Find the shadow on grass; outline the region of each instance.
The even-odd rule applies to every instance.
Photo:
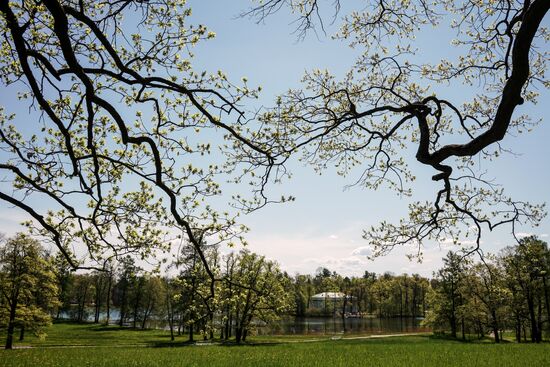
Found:
[[[181,347],[185,347],[194,346],[196,342],[191,342],[187,340],[188,341],[156,341],[147,343],[149,347],[158,348],[166,348]]]
[[[459,343],[480,344],[496,344],[493,337],[489,336],[484,336],[480,337],[476,335],[466,335],[465,340],[461,337],[454,337],[448,334],[433,334],[428,336],[432,340],[450,341],[454,341]],[[505,339],[500,340],[500,344],[506,344],[513,343],[515,342]]]
[[[233,340],[223,340],[216,339],[209,341],[167,341],[158,341],[146,343],[149,347],[160,348],[183,347],[188,347],[215,346],[226,347],[267,346],[275,346],[285,344],[284,342],[244,342],[238,343]]]
[[[91,328],[89,324],[85,328],[91,331],[101,332],[110,331],[116,331],[137,332],[148,332],[155,331],[158,329],[147,329],[135,328],[127,326],[121,326],[123,327],[112,325],[101,325],[91,326]]]
[[[112,325],[114,324],[107,325],[103,323],[83,322],[79,322],[63,320],[54,320],[53,325],[64,325],[73,329],[85,329],[91,331],[104,331],[127,330],[139,330],[137,329],[132,329],[131,327],[125,326],[121,327],[117,325]]]

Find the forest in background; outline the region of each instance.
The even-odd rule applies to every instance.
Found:
[[[36,239],[21,233],[3,241],[0,253],[0,324],[7,332],[9,346],[19,330],[18,339],[23,340],[27,330],[39,335],[45,333],[52,320],[69,320],[80,323],[89,322],[136,328],[169,327],[172,340],[182,336],[191,341],[197,338],[243,341],[260,325],[272,325],[284,316],[309,316],[346,317],[346,309],[352,306],[358,316],[383,318],[410,317],[422,319],[422,323],[437,333],[449,333],[452,337],[465,339],[466,335],[491,336],[498,344],[504,332],[512,332],[517,342],[540,342],[550,334],[550,306],[548,276],[550,265],[550,252],[546,243],[535,237],[523,238],[518,245],[506,247],[497,255],[487,255],[479,262],[450,251],[444,259],[444,266],[429,279],[415,274],[377,274],[366,271],[363,276],[345,277],[322,267],[315,275],[289,274],[281,270],[276,263],[247,250],[222,255],[215,246],[204,246],[203,250],[216,276],[212,283],[193,246],[184,246],[165,275],[155,271],[147,271],[137,265],[135,259],[129,256],[117,261],[106,261],[104,271],[73,272],[61,254],[48,254]],[[340,292],[346,295],[339,303],[325,303],[325,307],[312,307],[312,296],[323,292]]]

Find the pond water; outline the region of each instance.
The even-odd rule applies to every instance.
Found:
[[[342,319],[341,317],[298,317],[286,316],[273,325],[266,326],[256,325],[255,333],[259,335],[317,335],[352,334],[383,334],[430,331],[429,329],[420,325],[422,318],[413,318],[409,317],[405,318],[381,318],[371,317]],[[147,322],[147,327],[151,328],[168,329],[168,324],[164,321],[152,319]],[[118,309],[112,308],[110,315],[110,323],[113,324],[119,322],[120,314]],[[86,309],[85,321],[94,322],[93,309]],[[70,319],[69,313],[64,312],[60,315],[62,319]],[[103,322],[107,315],[103,312],[100,314],[100,318]],[[127,321],[126,325],[131,325]]]
[[[347,318],[301,317],[286,317],[273,327],[258,327],[257,334],[262,335],[280,334],[283,335],[328,335],[345,333],[348,334],[379,334],[429,331],[429,329],[420,325],[422,318],[374,318],[370,317],[360,318]]]

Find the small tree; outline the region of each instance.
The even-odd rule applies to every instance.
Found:
[[[463,314],[462,319],[467,317],[475,321],[475,324],[480,325],[492,331],[496,344],[501,341],[499,331],[503,329],[506,318],[509,313],[506,307],[510,303],[511,297],[510,290],[506,288],[503,269],[498,266],[494,260],[494,256],[487,255],[485,261],[474,265],[467,269],[465,280],[463,285],[464,301],[464,305],[461,310]]]
[[[277,264],[249,251],[241,251],[238,255],[232,254],[228,256],[237,256],[235,272],[232,280],[226,279],[226,285],[233,288],[232,297],[229,301],[232,306],[235,323],[236,343],[246,340],[247,335],[251,328],[253,319],[257,319],[267,323],[277,319],[281,312],[290,309],[290,296],[285,290],[285,284],[286,278],[280,270]]]
[[[55,272],[59,289],[59,306],[58,306],[55,318],[59,320],[63,312],[68,314],[70,310],[71,296],[72,289],[74,280],[74,274],[69,263],[61,252],[58,252],[52,259],[55,268]]]
[[[430,295],[430,301],[432,308],[424,323],[430,325],[435,328],[440,328],[444,329],[449,327],[453,337],[457,337],[457,332],[459,312],[459,308],[464,302],[461,292],[461,286],[465,277],[465,273],[466,259],[450,251],[444,259],[444,267],[436,272],[433,287],[433,291]]]
[[[206,267],[200,257],[200,252],[190,243],[181,248],[178,260],[175,265],[181,269],[176,283],[180,291],[179,300],[180,306],[183,311],[180,320],[188,326],[189,336],[189,341],[194,341],[194,331],[200,331],[206,339],[207,333],[212,339],[213,335],[213,328],[214,306],[216,294],[215,288],[209,278],[207,267],[215,268],[217,260],[218,254],[214,246],[206,246],[203,242],[199,250],[205,255]]]
[[[92,277],[88,274],[75,274],[73,280],[73,285],[71,295],[71,303],[76,303],[76,309],[71,309],[70,313],[72,320],[79,322],[80,323],[88,320],[89,312],[88,306],[92,304],[95,291]]]
[[[5,348],[10,350],[13,346],[13,338],[16,325],[21,327],[21,338],[26,328],[32,330],[37,334],[42,334],[42,329],[50,324],[51,320],[47,310],[58,305],[58,288],[54,269],[51,263],[45,255],[43,250],[38,241],[22,233],[18,233],[14,237],[7,240],[0,248],[0,290],[1,294],[0,311],[0,325],[7,325],[7,336]]]
[[[543,310],[543,302],[547,313],[550,306],[548,299],[548,290],[546,286],[546,277],[549,270],[548,265],[549,250],[546,242],[542,241],[535,237],[527,237],[519,241],[519,245],[504,249],[501,260],[505,271],[508,286],[514,294],[513,308],[516,315],[516,338],[518,341],[522,325],[522,319],[528,319],[532,342],[541,342],[543,322],[542,318]]]

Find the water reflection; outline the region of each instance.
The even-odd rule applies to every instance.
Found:
[[[421,318],[349,318],[345,319],[339,318],[305,317],[300,317],[290,318],[283,318],[277,325],[269,327],[258,327],[257,331],[259,335],[271,335],[275,334],[286,335],[327,335],[344,333],[349,334],[379,334],[429,331],[428,328],[420,326]]]
[[[259,335],[317,335],[352,334],[386,334],[411,332],[418,332],[431,331],[427,328],[419,325],[423,318],[413,318],[409,317],[399,318],[376,318],[372,317],[360,318],[349,318],[343,319],[338,317],[334,318],[326,317],[295,317],[287,316],[272,325],[260,325],[256,324],[255,333]],[[154,328],[168,330],[168,323],[164,320],[151,317],[146,324],[146,328]],[[118,309],[112,308],[110,314],[110,324],[115,324],[119,322],[120,314]],[[84,314],[83,321],[92,322],[94,321],[93,309],[89,308]],[[68,320],[75,319],[73,312],[62,312],[59,318]],[[105,322],[107,316],[105,312],[100,312],[100,321]],[[221,328],[220,320],[215,320],[215,325],[217,331]],[[129,327],[133,323],[129,320],[123,323]]]

